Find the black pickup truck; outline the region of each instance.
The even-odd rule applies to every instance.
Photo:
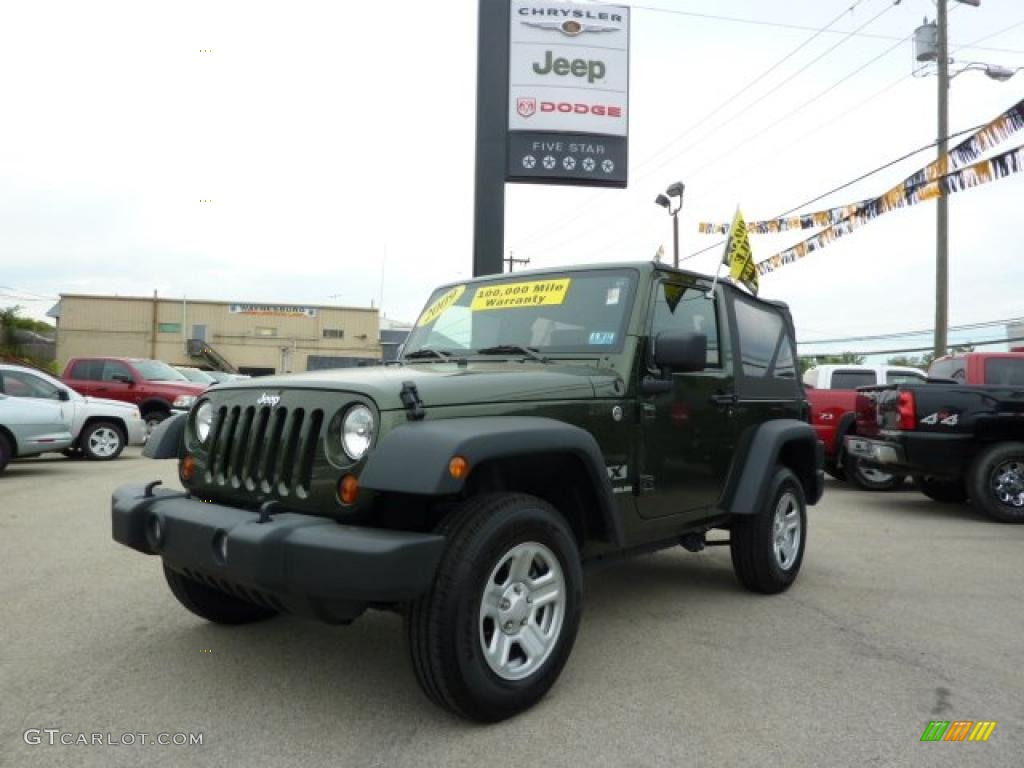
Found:
[[[933,500],[951,502],[971,501],[991,517],[1001,522],[1024,523],[1024,387],[969,385],[934,380],[923,384],[904,384],[860,388],[857,400],[857,436],[846,437],[846,450],[872,467],[913,475],[920,489]]]

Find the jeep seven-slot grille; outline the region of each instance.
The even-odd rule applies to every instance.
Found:
[[[294,493],[301,498],[308,497],[317,445],[323,423],[323,411],[319,409],[308,411],[301,408],[240,406],[219,406],[213,421],[205,475],[206,482],[264,494],[272,493],[284,497]]]

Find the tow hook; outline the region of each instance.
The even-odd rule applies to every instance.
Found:
[[[162,485],[162,480],[157,480],[146,484],[144,491],[144,498],[153,498],[154,494],[153,492],[156,487]]]
[[[274,508],[279,506],[279,501],[272,500],[263,503],[260,507],[258,512],[259,516],[257,523],[262,524],[273,521],[271,515]]]

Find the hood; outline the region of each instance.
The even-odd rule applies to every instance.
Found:
[[[245,389],[260,392],[300,389],[357,391],[373,399],[381,410],[402,409],[400,395],[404,382],[414,382],[425,408],[477,403],[540,401],[595,398],[595,392],[610,388],[619,378],[614,372],[585,365],[510,361],[498,362],[485,361],[461,366],[453,362],[340,369],[259,378],[219,385],[216,391]]]
[[[144,386],[149,392],[166,396],[171,399],[180,395],[195,395],[197,396],[206,390],[208,386],[204,384],[198,384],[190,382],[174,382],[146,381]]]

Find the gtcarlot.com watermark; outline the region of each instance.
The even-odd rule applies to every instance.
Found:
[[[122,733],[104,732],[74,732],[53,728],[32,728],[24,731],[23,740],[27,745],[74,746],[129,746],[142,745],[173,746],[199,746],[203,745],[204,733],[167,732],[154,733],[144,732],[126,732]]]

